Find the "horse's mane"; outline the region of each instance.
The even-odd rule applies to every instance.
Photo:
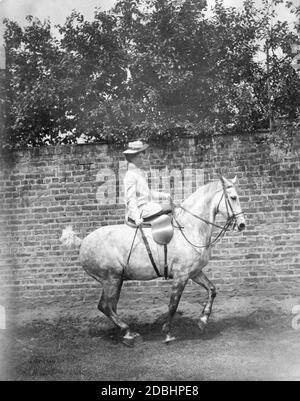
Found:
[[[210,198],[217,190],[218,184],[219,186],[219,181],[212,181],[200,187],[195,191],[186,199],[183,201],[182,205],[187,209],[192,207],[199,199],[203,200],[204,203],[208,197]]]

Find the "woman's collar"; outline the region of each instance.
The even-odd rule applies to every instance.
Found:
[[[140,174],[145,174],[145,171],[141,168],[137,167],[134,163],[130,162],[128,164],[128,170],[133,171]]]
[[[128,164],[128,170],[139,170],[141,169],[137,167],[134,163],[130,162]]]

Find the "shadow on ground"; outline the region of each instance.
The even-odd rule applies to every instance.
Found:
[[[261,329],[261,328],[286,326],[289,317],[280,315],[274,311],[270,310],[258,310],[245,315],[241,315],[230,317],[223,317],[216,320],[212,317],[209,324],[205,325],[196,318],[185,316],[182,311],[176,313],[173,322],[173,327],[172,331],[178,340],[181,339],[189,340],[198,339],[200,335],[202,340],[211,340],[219,336],[228,331],[245,331]],[[83,320],[79,318],[60,318],[52,322],[46,322],[41,320],[35,321],[24,326],[9,327],[7,332],[18,337],[26,338],[61,339],[66,338],[70,339],[75,338],[80,335],[94,338],[92,337],[115,341],[120,339],[120,330],[112,326],[108,319],[102,316]],[[130,316],[126,319],[132,330],[139,333],[145,341],[156,341],[163,338],[162,327],[168,314],[164,313],[158,316],[152,323],[144,323],[134,316]]]
[[[173,332],[177,340],[167,347],[163,342],[162,326],[166,319],[165,306],[155,305],[151,306],[142,304],[135,308],[122,308],[120,314],[133,330],[141,334],[143,341],[130,350],[121,343],[120,333],[107,318],[85,305],[77,309],[77,315],[68,308],[59,310],[50,319],[48,314],[33,313],[34,319],[23,320],[15,318],[9,323],[5,334],[1,334],[0,351],[6,367],[0,375],[3,380],[19,380],[185,380],[272,379],[299,378],[300,368],[297,356],[300,352],[299,336],[291,327],[291,316],[276,305],[256,302],[254,307],[244,308],[249,303],[240,301],[235,303],[219,302],[207,326],[199,325],[199,304],[183,303],[173,322]],[[48,317],[42,320],[43,314]]]

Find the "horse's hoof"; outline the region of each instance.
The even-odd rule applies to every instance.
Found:
[[[203,333],[206,327],[206,323],[205,325],[201,320],[198,322],[198,326],[201,333]]]
[[[205,325],[207,325],[208,321],[208,316],[206,315],[202,315],[204,316],[200,317],[200,321]]]
[[[143,342],[143,340],[142,336],[138,333],[133,333],[135,343],[138,344]]]
[[[199,328],[202,333],[203,333],[208,323],[208,316],[204,315],[199,319],[198,326]]]
[[[169,344],[171,342],[175,341],[176,339],[177,338],[168,334],[165,339],[164,342],[164,343]]]
[[[123,337],[122,343],[128,347],[131,348],[133,348],[135,343],[135,337]]]

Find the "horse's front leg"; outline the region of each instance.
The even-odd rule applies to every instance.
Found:
[[[162,330],[166,335],[165,343],[169,343],[171,341],[175,340],[175,337],[171,335],[171,327],[172,321],[177,309],[181,296],[187,282],[188,278],[184,276],[179,276],[181,277],[174,277],[174,278],[171,291],[171,295],[169,304],[169,308],[167,320],[165,324],[163,326]]]
[[[202,286],[207,290],[208,294],[208,299],[206,303],[202,312],[202,316],[200,317],[200,321],[205,324],[207,324],[210,316],[211,314],[213,303],[216,296],[216,289],[213,283],[209,280],[205,274],[201,271],[197,276],[193,278],[193,281]]]

